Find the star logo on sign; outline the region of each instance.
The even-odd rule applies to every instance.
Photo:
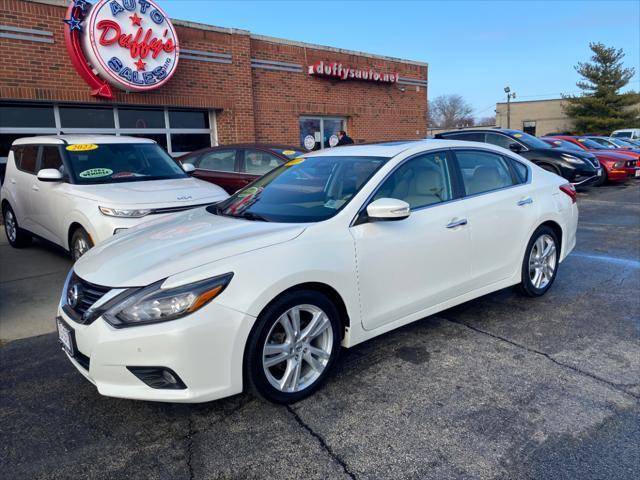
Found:
[[[141,60],[143,59],[139,59],[138,61],[134,63],[134,64],[139,72],[140,70],[145,71],[146,63]]]
[[[141,18],[137,16],[137,13],[134,13],[133,15],[128,18],[130,18],[132,22],[132,26],[141,26]]]
[[[71,14],[71,18],[63,20],[65,21],[63,22],[68,24],[71,32],[75,30],[80,31],[82,31],[82,27],[81,24],[82,20],[79,18]]]

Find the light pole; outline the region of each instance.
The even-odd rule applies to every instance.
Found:
[[[505,86],[504,91],[507,95],[507,128],[510,128],[510,101],[513,97],[514,100],[516,98],[516,94],[515,92],[511,93],[510,86]]]

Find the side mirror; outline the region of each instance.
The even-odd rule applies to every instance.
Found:
[[[410,206],[408,203],[401,200],[390,198],[381,198],[368,205],[366,210],[368,216],[371,221],[392,221],[406,219],[410,214]]]
[[[46,169],[41,169],[37,174],[38,180],[48,182],[59,182],[63,180],[63,175],[58,169],[48,168]]]
[[[183,163],[182,166],[183,169],[188,175],[196,170],[195,166],[191,163]]]
[[[517,153],[521,152],[523,149],[522,145],[518,144],[520,143],[509,143],[509,149],[514,152]]]

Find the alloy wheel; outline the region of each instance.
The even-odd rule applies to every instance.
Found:
[[[264,372],[270,384],[276,389],[282,392],[298,392],[307,388],[316,382],[327,366],[333,349],[334,335],[329,318],[325,312],[316,306],[308,304],[293,306],[277,318],[272,326],[266,338],[263,349],[262,362]]]
[[[5,212],[4,220],[5,226],[5,230],[8,238],[11,242],[15,242],[17,238],[17,225],[12,211],[8,209]]]
[[[555,273],[557,252],[554,239],[549,234],[544,234],[537,238],[531,249],[529,257],[529,274],[532,285],[537,289],[544,289],[551,281]]]

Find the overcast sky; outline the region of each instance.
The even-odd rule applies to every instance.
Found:
[[[620,1],[395,1],[376,0],[358,1],[272,1],[158,0],[160,4],[172,18],[195,21],[212,25],[245,29],[253,33],[427,62],[429,66],[429,98],[444,94],[460,94],[472,104],[478,117],[493,115],[496,101],[505,101],[503,87],[509,85],[519,99],[533,100],[559,97],[561,93],[577,93],[576,82],[579,78],[573,68],[577,62],[589,60],[588,42],[596,40],[625,50],[626,64],[640,72],[640,0]],[[640,77],[637,72],[630,87],[640,91]]]

